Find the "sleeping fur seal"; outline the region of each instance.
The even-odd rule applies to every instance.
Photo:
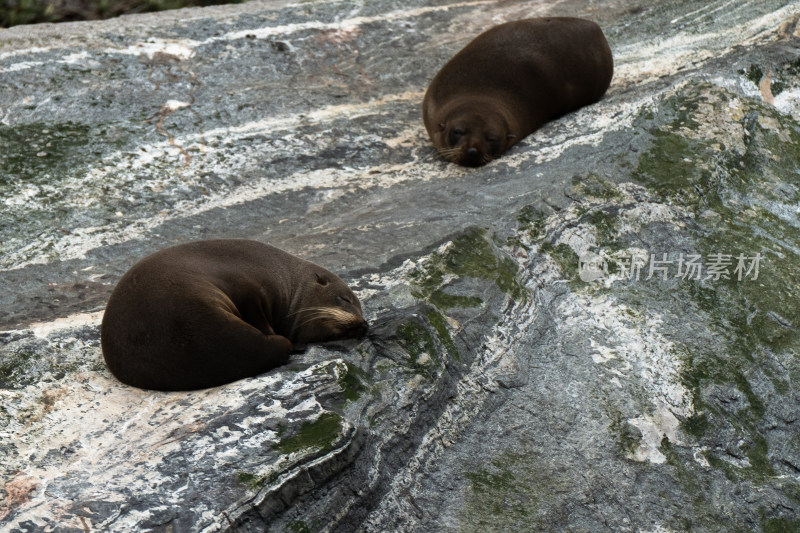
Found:
[[[613,61],[609,46],[599,26],[590,21],[577,18],[530,18],[498,25],[479,35],[451,59],[435,76],[425,95],[423,103],[423,120],[433,144],[446,159],[464,166],[478,166],[498,157],[517,141],[528,135],[550,120],[600,99],[610,84],[613,72]]]
[[[220,385],[262,373],[286,362],[293,347],[309,343],[355,337],[365,334],[367,328],[358,299],[340,278],[323,268],[265,244],[248,240],[226,239],[191,242],[162,250],[139,261],[122,277],[110,297],[101,326],[101,341],[104,358],[110,370],[120,381],[140,388],[158,390],[194,390]]]

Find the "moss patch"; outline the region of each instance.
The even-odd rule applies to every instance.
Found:
[[[680,456],[667,437],[663,437],[658,450],[665,456],[667,464],[672,468],[672,474],[675,478],[686,490],[690,498],[697,503],[699,497],[703,504],[705,499],[702,479],[696,474],[694,464],[684,461]]]
[[[537,211],[529,205],[520,210],[517,217],[518,225],[515,234],[508,238],[507,244],[511,246],[518,246],[530,250],[529,246],[523,242],[523,239],[529,243],[536,243],[545,237],[546,233],[546,219],[545,215]]]
[[[480,297],[455,295],[449,294],[441,290],[434,290],[427,299],[427,300],[438,308],[446,310],[452,308],[471,308],[480,306],[483,302]],[[421,295],[415,294],[416,297],[421,297]]]
[[[455,359],[459,360],[460,356],[453,340],[450,334],[445,318],[438,312],[434,310],[429,310],[426,314],[426,316],[439,337],[439,340],[445,348]]]
[[[243,485],[252,491],[256,491],[266,484],[271,484],[278,480],[280,473],[276,471],[266,476],[259,476],[251,473],[243,472],[238,472],[235,476],[236,481]]]
[[[272,448],[284,454],[287,454],[303,450],[316,450],[324,453],[331,450],[335,442],[342,432],[342,417],[333,413],[324,413],[315,420],[311,422],[303,422],[298,432],[294,435],[288,438],[283,439],[278,443],[273,445]]]
[[[755,64],[751,64],[747,69],[743,69],[739,70],[739,74],[743,75],[757,86],[758,86],[763,76],[763,71],[759,66]]]
[[[58,238],[75,226],[82,227],[110,218],[119,208],[119,196],[115,184],[87,177],[88,170],[110,151],[120,149],[128,141],[129,133],[119,128],[105,125],[93,126],[70,122],[53,124],[37,123],[0,127],[0,190],[0,195],[7,199],[0,225],[0,257],[19,248],[28,249],[33,241],[41,240],[46,241]],[[81,209],[75,209],[76,202]]]
[[[548,240],[541,243],[539,251],[546,254],[558,264],[561,271],[568,280],[577,281],[578,277],[579,258],[575,252],[567,244],[563,243],[553,246]]]
[[[87,156],[85,148],[90,139],[88,126],[81,124],[68,122],[59,124],[34,123],[25,125],[0,126],[0,145],[4,146],[0,153],[0,168],[4,169],[0,177],[0,191],[4,191],[12,182],[18,180],[26,183],[44,185],[50,183],[59,176],[71,173],[76,164],[82,166],[86,163]]]
[[[242,472],[238,472],[235,476],[236,480],[241,484],[252,490],[259,488],[263,483],[263,479],[256,475],[251,473]]]
[[[350,363],[346,363],[347,370],[341,376],[338,382],[347,401],[355,401],[359,399],[361,395],[367,388],[362,381],[366,379],[367,375],[361,368]]]
[[[301,520],[297,520],[290,523],[287,527],[288,531],[295,533],[311,533],[312,531],[306,522]]]
[[[547,531],[552,529],[552,517],[561,515],[564,495],[573,489],[571,480],[554,471],[552,466],[538,459],[536,452],[521,450],[520,452],[500,454],[476,470],[464,472],[464,477],[470,482],[463,513],[460,519],[462,531],[506,532],[511,531]]]
[[[642,439],[642,435],[641,430],[631,424],[627,420],[623,420],[621,414],[615,413],[612,418],[609,427],[610,432],[615,436],[623,454],[627,456],[632,454],[637,450]]]
[[[536,491],[531,487],[526,486],[525,480],[516,476],[512,471],[509,462],[503,458],[494,461],[486,468],[471,472],[465,472],[464,476],[470,481],[472,496],[469,504],[474,505],[477,499],[483,501],[479,509],[467,508],[467,517],[471,530],[494,531],[502,530],[501,525],[517,523],[523,523],[529,520],[536,510],[535,503],[531,497]]]
[[[687,418],[683,421],[681,426],[684,431],[698,439],[704,436],[708,428],[709,424],[706,414],[702,412],[700,413],[696,413],[692,416]]]
[[[481,304],[481,299],[473,296],[452,295],[444,292],[446,275],[486,279],[495,282],[499,289],[516,300],[524,300],[526,292],[518,277],[518,267],[512,259],[499,251],[489,239],[485,230],[474,228],[453,240],[452,244],[442,252],[433,252],[425,265],[412,274],[412,294],[416,297],[430,302],[443,310],[455,307],[474,307]]]
[[[762,519],[761,523],[762,533],[800,533],[800,520],[793,520],[786,518],[772,518],[768,519]]]
[[[433,379],[435,372],[435,367],[439,363],[440,359],[432,334],[419,323],[409,321],[400,325],[397,329],[397,334],[404,349],[409,354],[410,362],[410,366],[419,373]],[[423,357],[425,353],[430,358],[426,360]]]
[[[597,175],[590,173],[587,176],[573,179],[573,189],[576,193],[587,197],[610,202],[622,200],[623,196],[618,189],[616,184]]]

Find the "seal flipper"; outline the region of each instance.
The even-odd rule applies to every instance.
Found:
[[[213,345],[218,349],[200,349],[189,365],[184,366],[184,375],[177,380],[182,388],[170,390],[191,390],[207,388],[233,382],[244,378],[258,375],[286,363],[292,348],[291,340],[278,334],[266,335],[250,324],[231,314],[226,313],[225,326],[221,324],[216,333],[216,339]],[[219,352],[218,346],[226,346],[225,354]]]
[[[180,391],[204,389],[221,385],[263,373],[287,362],[292,346],[291,340],[279,335],[266,335],[230,312],[214,309],[201,320],[194,320],[178,329],[173,322],[168,329],[172,335],[157,335],[158,343],[127,343],[121,346],[104,346],[104,354],[113,374],[124,383],[144,389],[166,391]],[[213,336],[213,342],[202,340]]]

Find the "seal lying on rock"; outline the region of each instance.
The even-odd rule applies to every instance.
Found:
[[[111,372],[123,383],[146,389],[163,390],[192,390],[215,386],[262,373],[286,362],[293,345],[356,337],[366,333],[367,328],[358,299],[339,277],[325,269],[268,245],[250,240],[225,239],[193,242],[161,250],[139,261],[121,279],[110,297],[101,326],[101,341],[104,358]]]
[[[613,61],[609,46],[599,26],[593,22],[577,18],[530,18],[498,25],[479,35],[451,59],[435,76],[425,95],[423,103],[423,121],[433,144],[446,159],[464,166],[478,166],[498,157],[517,141],[528,135],[550,120],[600,99],[610,84],[613,73]]]

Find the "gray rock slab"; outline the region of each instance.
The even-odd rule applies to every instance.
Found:
[[[0,32],[0,524],[11,531],[790,531],[800,528],[799,319],[800,239],[800,36],[797,1],[542,1],[259,2],[122,17],[107,21],[14,27]],[[117,280],[136,260],[167,245],[210,237],[253,238],[281,247],[341,274],[358,294],[373,328],[363,340],[314,346],[274,372],[207,391],[162,394],[132,389],[115,381],[103,364],[98,335],[104,305]],[[427,84],[443,63],[479,32],[505,20],[548,15],[591,17],[603,27],[615,57],[615,78],[603,101],[551,122],[485,168],[464,169],[440,160],[421,123],[421,101]]]

